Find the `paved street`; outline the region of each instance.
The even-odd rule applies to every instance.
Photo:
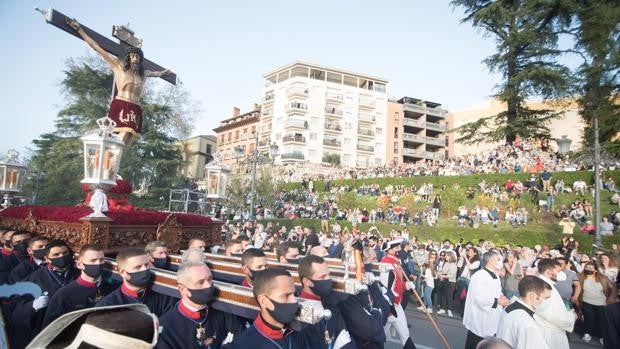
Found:
[[[411,327],[410,332],[415,342],[418,349],[426,349],[431,348],[440,349],[445,348],[427,316],[421,312],[415,309],[414,305],[409,305],[406,311],[408,322]],[[466,336],[466,330],[463,326],[460,317],[450,318],[433,314],[435,320],[443,333],[446,337],[452,349],[460,349],[464,347]],[[569,337],[570,349],[582,349],[603,348],[597,341],[593,341],[589,344],[582,341],[580,336],[571,334]],[[397,349],[403,347],[399,344],[393,343],[389,343],[384,347],[387,349]]]

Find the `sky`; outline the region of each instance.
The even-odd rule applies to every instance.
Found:
[[[53,8],[110,38],[112,25],[128,24],[142,40],[145,56],[176,73],[193,99],[199,102],[202,112],[196,117],[192,135],[213,134],[220,120],[230,117],[234,106],[246,112],[261,98],[264,73],[298,60],[389,79],[388,94],[392,97],[410,96],[440,103],[448,110],[458,110],[482,103],[492,95],[500,77],[489,73],[482,60],[494,51],[494,41],[466,23],[461,24],[462,10],[452,8],[447,0],[339,0],[297,1],[293,0],[161,1],[137,1],[1,0],[0,5],[0,61],[3,68],[0,101],[3,107],[0,113],[0,154],[14,148],[26,155],[33,139],[44,133],[53,131],[56,115],[66,102],[60,87],[68,59],[93,54],[86,43],[46,23],[34,7]]]

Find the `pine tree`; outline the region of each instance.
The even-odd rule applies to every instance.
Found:
[[[482,29],[485,35],[495,37],[497,52],[484,60],[486,64],[492,72],[501,73],[503,78],[495,97],[506,104],[506,110],[496,115],[484,117],[455,129],[461,135],[456,141],[471,144],[482,142],[493,142],[504,141],[511,144],[518,136],[527,139],[550,139],[548,124],[551,119],[557,117],[558,113],[548,109],[534,110],[527,107],[526,100],[532,97],[541,97],[546,100],[561,97],[569,91],[570,69],[557,62],[557,58],[564,53],[558,47],[558,36],[571,20],[571,9],[561,0],[454,0],[450,3],[455,7],[462,7],[466,13],[463,22],[471,22],[473,26]]]
[[[29,166],[45,173],[39,184],[37,204],[54,205],[74,205],[83,199],[84,195],[81,191],[79,182],[83,177],[83,147],[79,137],[96,128],[96,120],[107,115],[113,79],[111,72],[105,63],[98,58],[89,57],[76,60],[69,60],[61,88],[64,92],[67,104],[57,115],[55,130],[33,141],[36,149]],[[149,82],[141,99],[141,105],[143,109],[143,124],[142,135],[124,152],[119,172],[123,179],[131,183],[136,194],[130,200],[138,206],[156,209],[167,207],[169,189],[182,183],[180,168],[183,164],[180,146],[177,139],[187,136],[191,128],[191,119],[197,111],[196,104],[190,100],[186,91],[178,87],[155,88],[156,83]]]

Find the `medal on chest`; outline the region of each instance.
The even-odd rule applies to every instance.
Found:
[[[208,347],[208,346],[212,344],[215,338],[215,336],[211,337],[207,336],[206,331],[206,329],[200,324],[196,329],[196,340],[201,344]]]

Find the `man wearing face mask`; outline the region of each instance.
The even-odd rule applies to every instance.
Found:
[[[11,245],[13,248],[14,261],[18,261],[9,274],[8,282],[13,283],[21,281],[38,269],[40,264],[43,263],[43,258],[45,258],[45,244],[47,244],[47,238],[38,236],[32,237],[30,233],[23,231],[17,231],[11,238]],[[37,256],[33,257],[33,249],[37,249]],[[15,240],[15,244],[12,243]]]
[[[206,251],[206,245],[205,241],[199,238],[193,238],[189,240],[188,245],[188,250],[193,248],[197,248],[202,250],[203,252]]]
[[[245,330],[241,336],[234,340],[230,346],[226,346],[227,349],[313,349],[322,347],[312,342],[308,335],[288,328],[289,324],[292,323],[299,310],[299,306],[294,293],[295,289],[293,280],[288,271],[277,268],[271,268],[258,275],[254,281],[253,293],[260,307],[260,311],[252,326]]]
[[[300,252],[297,243],[293,241],[286,241],[278,245],[276,252],[279,263],[299,264],[299,256]]]
[[[23,280],[30,274],[39,269],[45,257],[46,250],[45,247],[48,242],[48,238],[41,236],[37,236],[30,238],[27,243],[27,258],[23,259],[11,272],[9,276],[9,283],[15,283]]]
[[[267,268],[267,264],[266,257],[263,251],[259,249],[251,248],[243,252],[241,259],[242,272],[246,276],[243,281],[241,285],[247,287],[252,287],[254,279]]]
[[[225,252],[226,256],[228,256],[241,257],[243,253],[243,246],[241,240],[236,239],[232,239],[226,243]]]
[[[302,289],[299,297],[304,299],[320,301],[324,308],[332,311],[332,317],[317,324],[310,326],[305,330],[314,338],[320,338],[324,339],[323,348],[331,347],[353,349],[357,348],[351,337],[337,303],[344,301],[346,297],[340,294],[332,292],[333,283],[330,277],[330,272],[327,264],[323,258],[314,255],[310,255],[301,259],[298,270],[299,275],[302,285]]]
[[[532,348],[541,349],[545,349],[549,348],[543,336],[540,326],[534,319],[534,312],[537,310],[542,310],[550,304],[549,300],[551,293],[551,286],[541,279],[535,276],[526,276],[518,283],[519,298],[505,308],[501,315],[497,331],[496,337],[503,339],[515,349],[527,349]]]
[[[132,247],[119,251],[116,259],[118,267],[118,271],[123,280],[122,285],[114,291],[103,298],[96,306],[107,306],[140,303],[147,305],[152,312],[160,316],[173,306],[176,300],[169,296],[161,294],[150,289],[152,282],[153,276],[151,272],[151,263],[147,255],[143,249]]]
[[[177,288],[181,296],[178,303],[161,317],[160,324],[163,329],[160,335],[156,348],[163,349],[191,348],[200,349],[204,348],[217,349],[223,344],[230,342],[240,331],[241,327],[235,316],[209,307],[210,303],[214,300],[215,290],[211,271],[204,263],[191,261],[181,264],[177,272]]]
[[[538,261],[538,277],[544,281],[552,288],[549,306],[542,309],[536,309],[535,319],[542,327],[543,334],[547,343],[550,348],[559,349],[569,349],[569,344],[566,332],[572,332],[577,316],[573,310],[568,311],[560,294],[554,285],[557,280],[566,280],[566,275],[561,270],[560,265],[557,261],[549,259],[542,259]]]
[[[14,344],[10,347],[17,348],[24,347],[41,330],[49,300],[57,291],[77,277],[79,273],[75,267],[72,252],[64,241],[60,240],[52,240],[46,246],[45,262],[47,263],[45,267],[38,270],[29,275],[24,281],[32,282],[38,285],[41,289],[42,295],[35,299],[30,296],[23,296],[14,300],[15,304],[11,320],[13,326],[20,335],[11,337],[18,342]]]
[[[86,244],[81,248],[77,262],[77,268],[81,272],[79,277],[60,289],[50,298],[43,324],[43,328],[59,317],[67,313],[77,310],[94,307],[97,302],[117,288],[119,284],[113,281],[110,274],[104,270],[104,253],[103,248],[97,245]]]
[[[486,337],[491,337],[495,335],[502,309],[507,306],[511,302],[502,293],[502,288],[500,279],[497,273],[504,268],[501,256],[495,249],[484,253],[482,260],[483,267],[471,277],[464,309],[463,324],[468,331],[465,345],[465,349],[474,349],[480,341]]]
[[[23,231],[14,231],[6,235],[10,237],[5,241],[5,248],[3,251],[2,258],[0,261],[0,285],[10,281],[10,275],[13,269],[19,265],[23,259],[27,257],[27,253],[28,241],[31,236],[29,232]]]
[[[170,261],[168,255],[168,249],[165,242],[161,241],[152,241],[145,246],[145,251],[149,257],[149,259],[154,267],[159,269],[172,270],[170,267]]]

